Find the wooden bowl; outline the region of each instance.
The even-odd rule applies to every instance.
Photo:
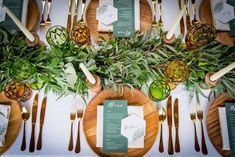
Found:
[[[99,4],[99,0],[91,0],[86,9],[85,16],[85,21],[87,25],[90,30],[91,34],[95,39],[100,36],[105,37],[103,38],[108,39],[111,35],[112,37],[112,33],[108,32],[98,32],[98,22],[96,19],[96,9],[98,8]],[[143,32],[151,29],[152,23],[152,11],[150,6],[148,0],[140,0],[140,31]]]
[[[219,95],[212,104],[208,112],[207,118],[206,120],[207,126],[207,130],[209,137],[211,141],[211,142],[217,151],[224,157],[231,157],[231,151],[229,150],[223,150],[222,147],[222,138],[220,128],[219,115],[218,111],[218,107],[220,107],[224,105],[224,103],[233,101],[234,102],[230,97],[223,95]]]
[[[7,104],[11,105],[11,109],[9,122],[6,135],[5,138],[5,145],[2,147],[0,147],[0,155],[1,155],[5,152],[12,146],[18,135],[20,130],[22,120],[21,117],[21,110],[19,104],[15,101],[8,99],[3,92],[1,93],[0,94],[0,104],[4,104],[9,105]]]
[[[84,115],[83,124],[83,128],[86,139],[91,149],[99,156],[106,157],[111,157],[109,156],[116,157],[128,157],[137,157],[142,156],[147,153],[154,144],[157,136],[158,130],[158,118],[156,110],[149,98],[139,90],[135,89],[132,92],[129,88],[125,87],[123,95],[120,94],[120,92],[116,92],[109,90],[100,91],[91,101],[87,107]],[[97,106],[99,105],[103,105],[103,101],[108,99],[123,100],[128,100],[128,105],[132,105],[143,106],[144,110],[144,118],[146,121],[146,134],[144,140],[144,148],[134,148],[128,149],[128,153],[124,154],[103,154],[102,149],[103,148],[100,148],[96,147],[96,137],[97,115]]]
[[[200,6],[199,10],[199,14],[200,22],[202,23],[206,23],[214,25],[213,24],[213,20],[211,11],[211,7],[210,0],[202,0]],[[225,45],[230,45],[234,43],[235,43],[235,37],[231,37],[229,32],[223,31],[217,31],[217,36],[216,41]]]
[[[39,15],[39,10],[38,5],[36,0],[29,0],[28,11],[27,19],[27,23],[26,27],[31,31],[33,31],[33,30],[35,27],[37,23]]]

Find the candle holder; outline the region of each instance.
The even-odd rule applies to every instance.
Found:
[[[19,83],[15,81],[13,81],[6,85],[6,86],[4,90],[4,94],[10,99],[23,102],[27,101],[31,98],[32,94],[32,91],[28,85],[24,83]]]
[[[188,78],[189,74],[189,70],[187,64],[184,63],[184,62],[177,60],[173,60],[175,61],[170,62],[167,66],[165,70],[164,76],[165,74],[166,80],[170,83],[172,83],[177,85],[184,81]]]
[[[158,80],[154,81],[150,86],[149,89],[149,96],[151,100],[156,101],[156,102],[161,101],[165,99],[169,96],[171,90],[169,85],[166,81],[162,80]]]
[[[172,39],[167,39],[166,35],[168,34],[166,33],[163,34],[163,39],[164,43],[169,45],[173,44],[176,40],[175,34],[170,38]]]
[[[212,72],[210,72],[206,74],[205,79],[205,83],[210,87],[208,88],[212,88],[216,86],[220,81],[220,79],[213,81],[210,80],[210,77],[215,73]]]
[[[58,26],[54,26],[49,29],[46,35],[46,39],[48,43],[52,46],[57,47],[62,47],[68,42],[69,36],[69,35],[65,27],[57,25]]]
[[[101,80],[99,76],[97,75],[93,75],[94,79],[95,77],[96,83],[95,84],[91,84],[87,79],[87,82],[91,91],[96,92],[96,93],[100,91],[102,87],[101,84]]]

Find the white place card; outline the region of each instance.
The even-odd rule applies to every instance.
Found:
[[[118,20],[118,9],[110,5],[103,5],[97,8],[97,10],[96,19],[100,22],[101,22],[105,25],[109,25]]]
[[[234,7],[230,5],[225,2],[223,3],[219,3],[215,6],[214,11],[214,16],[215,18],[223,23],[227,23],[235,18],[234,11]]]
[[[122,118],[121,127],[121,134],[127,138],[129,142],[130,141],[135,141],[145,136],[146,132],[146,121],[142,118],[136,115],[137,114],[132,114],[127,117],[123,119]]]

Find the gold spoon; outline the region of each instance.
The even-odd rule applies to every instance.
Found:
[[[163,138],[163,131],[162,133],[163,128],[162,130],[162,124],[166,118],[166,112],[164,108],[162,107],[161,106],[158,110],[159,121],[161,126],[160,138],[159,151],[160,152],[162,153],[164,150],[163,141],[162,136]]]
[[[29,111],[27,107],[22,107],[21,116],[22,114],[22,120],[24,121],[23,136],[21,148],[21,151],[25,151],[26,147],[26,140],[25,137],[26,139],[25,133],[25,129],[26,121],[29,119],[30,115]]]

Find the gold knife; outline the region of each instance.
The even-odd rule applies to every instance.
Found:
[[[78,12],[79,0],[75,0],[75,10],[73,20],[73,26],[75,26],[77,24]]]
[[[179,119],[178,104],[178,98],[176,98],[174,104],[174,121],[176,134],[174,135],[176,135],[175,142],[175,152],[180,152],[180,147],[179,136],[178,132],[179,124]]]
[[[189,1],[187,0],[185,0],[185,5],[187,6],[186,9],[186,24],[187,30],[188,32],[191,26],[190,16],[189,11]]]
[[[40,115],[40,127],[38,139],[37,144],[37,150],[41,150],[42,146],[42,132],[44,121],[46,108],[47,98],[48,97],[44,97],[41,108]]]
[[[174,154],[173,146],[172,137],[172,98],[171,95],[168,99],[167,104],[167,119],[169,131],[169,135],[168,146],[168,154],[170,155]]]
[[[69,0],[69,10],[67,20],[67,30],[70,34],[71,28],[71,24],[72,22],[71,19],[72,21],[71,16],[72,12],[71,14],[72,8],[72,0]]]
[[[34,152],[35,148],[35,129],[37,114],[38,98],[38,94],[36,94],[36,96],[34,98],[32,110],[32,127],[31,134],[30,145],[29,152]]]
[[[182,17],[180,21],[180,30],[181,34],[183,34],[184,36],[185,31],[184,18]],[[180,11],[182,9],[181,4],[181,0],[178,0],[179,6]]]
[[[159,24],[161,28],[163,26],[162,15],[162,0],[158,0],[158,4],[159,16]]]

